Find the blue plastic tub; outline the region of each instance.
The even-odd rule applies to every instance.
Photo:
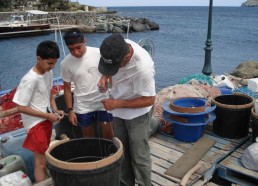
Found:
[[[173,126],[173,134],[175,138],[176,139],[185,142],[194,142],[198,140],[203,134],[205,126],[210,123],[214,121],[216,118],[215,114],[214,113],[210,113],[208,118],[205,122],[201,123],[186,123],[178,122],[173,120],[169,117],[168,113],[164,112],[163,113],[163,118],[167,121],[171,122]]]
[[[227,87],[218,87],[218,88],[220,91],[222,95],[232,94],[232,89],[231,89]]]
[[[207,115],[209,114],[193,115],[187,114],[183,115],[171,114],[168,112],[164,110],[164,112],[170,119],[181,122],[186,123],[204,123],[207,118]],[[181,121],[184,120],[185,120],[185,122]]]
[[[203,112],[191,113],[187,113],[177,112],[171,109],[170,106],[170,101],[166,101],[162,106],[164,113],[166,113],[171,120],[173,118],[169,117],[170,116],[175,116],[183,118],[188,121],[184,123],[205,123],[205,122],[207,119],[207,115],[215,110],[216,106],[209,107],[205,107],[205,110]]]
[[[171,101],[170,108],[176,112],[187,113],[192,113],[203,112],[205,109],[206,104],[206,100],[202,98],[198,97],[181,97],[183,98],[178,98]]]

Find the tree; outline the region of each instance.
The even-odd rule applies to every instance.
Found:
[[[60,10],[64,10],[65,11],[69,10],[69,0],[58,0],[59,2],[59,6]]]
[[[40,0],[41,6],[47,6],[48,9],[51,9],[51,6],[54,4],[59,2],[59,0]]]
[[[11,6],[11,2],[8,0],[0,0],[0,9],[5,8],[9,8]]]
[[[15,0],[15,3],[17,7],[26,7],[29,0]]]

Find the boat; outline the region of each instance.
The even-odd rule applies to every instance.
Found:
[[[48,12],[36,10],[29,10],[25,11],[26,15],[11,15],[8,21],[2,22],[0,24],[0,38],[4,38],[12,36],[21,36],[28,35],[43,34],[50,33],[51,31],[50,27],[50,23],[47,22],[48,18],[36,19],[32,18],[37,16],[37,17],[41,15],[46,15],[49,13]]]

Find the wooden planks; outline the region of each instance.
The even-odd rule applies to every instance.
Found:
[[[240,185],[247,186],[257,185],[258,181],[258,172],[247,169],[243,166],[241,162],[241,158],[243,154],[245,149],[250,145],[252,144],[251,139],[245,143],[239,148],[233,152],[233,153],[218,164],[218,175],[222,178],[228,180],[232,182]]]
[[[191,149],[190,149],[182,156],[167,170],[166,170],[165,174],[181,179],[185,176],[188,171],[196,165],[209,150],[215,143],[215,141],[213,140],[211,140],[205,137],[202,137],[195,143],[194,144]]]
[[[194,143],[187,143],[176,140],[172,135],[168,135],[157,133],[150,138],[151,153],[152,163],[152,172],[156,175],[155,179],[152,179],[152,182],[158,185],[164,185],[164,179],[176,184],[179,185],[182,180],[165,174],[166,170],[177,161],[190,149],[191,149]],[[193,174],[188,181],[187,185],[192,185],[199,182],[205,183],[209,181],[211,178],[216,166],[219,162],[230,154],[250,138],[248,137],[242,139],[234,140],[230,139],[222,138],[216,135],[208,128],[203,136],[217,142],[214,145],[198,163],[203,166]],[[156,176],[159,175],[159,177]]]

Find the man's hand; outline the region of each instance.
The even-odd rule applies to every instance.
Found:
[[[109,111],[107,110],[112,110],[118,108],[120,108],[120,104],[121,100],[117,100],[109,98],[110,99],[103,99],[101,102],[106,110]]]
[[[60,120],[63,119],[64,115],[64,111],[62,110],[58,110],[57,109],[56,114],[58,114]]]
[[[102,76],[99,81],[97,85],[98,85],[99,89],[100,92],[103,93],[107,91],[110,85],[109,86],[109,81],[111,80],[108,80],[112,78],[111,77],[105,76],[102,75]]]

